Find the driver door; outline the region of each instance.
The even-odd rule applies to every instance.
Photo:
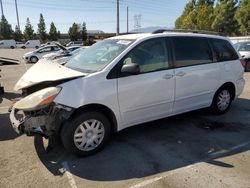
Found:
[[[169,52],[167,48],[167,40],[164,38],[158,38],[156,39],[151,39],[143,42],[133,49],[124,57],[122,61],[123,65],[125,64],[134,63],[138,64],[140,68],[140,74],[136,75],[125,76],[118,78],[118,98],[120,107],[120,111],[124,127],[127,126],[144,122],[161,118],[167,116],[172,113],[174,97],[174,86],[175,84],[174,71],[171,67],[169,59]]]

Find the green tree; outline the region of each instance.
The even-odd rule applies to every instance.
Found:
[[[23,34],[25,39],[28,40],[34,39],[33,38],[34,36],[34,32],[33,27],[30,22],[29,18],[27,18],[25,27],[24,32]]]
[[[42,14],[40,14],[40,17],[38,25],[38,31],[37,33],[40,40],[44,42],[47,38],[46,30],[46,26],[44,18]]]
[[[87,23],[83,22],[82,27],[82,32],[81,30],[82,35],[82,39],[85,43],[87,40],[87,31],[86,24]]]
[[[234,35],[238,33],[238,23],[236,19],[235,18],[235,13],[237,9],[237,0],[218,0],[214,12],[215,17],[213,22],[212,25],[213,30],[217,32],[223,33],[230,36]]]
[[[52,21],[50,25],[49,38],[50,40],[57,41],[60,36],[60,32],[58,31],[57,30],[57,29],[54,23]]]
[[[235,17],[238,22],[240,26],[240,33],[243,35],[249,35],[250,33],[250,1],[248,0],[243,0],[240,4],[236,12],[236,16]]]
[[[175,28],[178,29],[193,29],[194,25],[195,25],[193,17],[194,16],[194,12],[193,12],[195,9],[196,4],[196,0],[190,0],[186,5],[182,14],[179,18],[178,17],[175,23]]]
[[[15,30],[13,34],[14,40],[19,41],[23,40],[22,39],[22,33],[20,29],[19,30],[18,26],[15,26]]]
[[[11,26],[8,22],[6,18],[3,16],[1,17],[0,26],[0,38],[3,39],[11,39],[13,31],[12,30]]]
[[[214,6],[214,1],[208,0],[200,0],[197,2],[196,9],[196,15],[195,19],[196,19],[195,23],[196,23],[195,29],[198,30],[208,30],[206,31],[212,30],[212,25],[214,18],[214,11],[213,4]]]
[[[70,37],[70,38],[72,41],[76,41],[77,39],[81,38],[80,28],[79,24],[73,23],[71,27],[69,29],[68,33]]]

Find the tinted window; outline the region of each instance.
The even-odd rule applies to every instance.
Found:
[[[144,42],[133,49],[125,58],[123,64],[129,64],[134,63],[138,64],[140,68],[140,72],[143,73],[149,72],[166,69],[169,67],[167,50],[166,49],[166,40],[162,39],[152,39]]]
[[[47,47],[42,49],[38,52],[42,53],[49,52],[51,51],[51,47]]]
[[[235,51],[235,50],[229,42],[225,40],[217,39],[212,39],[211,42],[212,40],[213,47],[215,51],[216,55],[217,61],[227,61],[234,60],[239,58],[236,52]]]
[[[175,58],[175,67],[180,67],[193,65],[209,63],[213,62],[212,53],[206,38],[190,37],[174,37],[173,39]]]

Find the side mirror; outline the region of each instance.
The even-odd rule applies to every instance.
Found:
[[[121,73],[125,75],[136,75],[140,73],[140,69],[139,65],[135,63],[130,63],[132,64],[126,64],[122,66]]]

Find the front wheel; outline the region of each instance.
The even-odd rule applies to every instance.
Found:
[[[231,105],[233,99],[232,98],[232,93],[230,89],[226,88],[222,88],[218,90],[215,95],[211,106],[210,108],[213,113],[218,114],[223,114],[228,111]]]
[[[30,62],[32,63],[36,63],[39,59],[37,57],[33,56],[30,58]]]
[[[102,113],[96,112],[82,112],[67,121],[63,126],[61,133],[61,139],[64,146],[69,152],[73,153],[78,155],[85,156],[91,155],[101,150],[107,142],[110,137],[111,133],[111,125],[109,121]]]

